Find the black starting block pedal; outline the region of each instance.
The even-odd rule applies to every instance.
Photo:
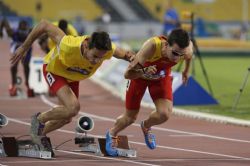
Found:
[[[75,140],[75,144],[79,144],[80,150],[82,152],[90,152],[94,153],[99,156],[108,156],[108,155],[105,148],[106,143],[106,139],[104,138],[97,138],[96,142],[94,137],[88,137],[86,136],[82,138],[76,138]],[[118,144],[117,148],[118,152],[118,156],[123,157],[129,157],[127,158],[135,157],[137,156],[136,151],[137,150],[131,149],[130,148],[127,136],[118,136]],[[79,139],[86,140],[88,141],[84,142],[86,141],[79,141]],[[92,141],[89,141],[90,140]],[[80,142],[82,143],[79,143]]]
[[[40,145],[34,143],[30,140],[18,140],[14,138],[16,137],[2,137],[0,140],[0,157],[19,157],[17,156],[24,157],[38,158],[45,159],[52,159],[53,156],[54,158],[54,153],[51,147],[51,151],[44,150]],[[46,137],[47,140],[50,144],[51,145],[49,137]]]

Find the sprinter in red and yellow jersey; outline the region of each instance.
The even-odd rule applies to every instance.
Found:
[[[45,56],[43,70],[44,76],[50,88],[57,96],[60,102],[60,106],[57,106],[46,112],[38,113],[32,117],[31,126],[31,135],[34,142],[44,147],[44,150],[51,150],[46,138],[45,135],[50,132],[60,128],[71,121],[73,117],[77,115],[80,109],[80,104],[78,100],[79,90],[79,81],[83,80],[94,74],[97,69],[102,63],[105,60],[109,59],[113,56],[120,59],[130,60],[133,54],[116,47],[111,41],[109,35],[105,32],[95,32],[90,36],[82,36],[78,37],[65,35],[65,34],[61,29],[45,20],[42,20],[31,32],[23,44],[16,50],[15,55],[11,60],[12,64],[16,63],[25,56],[25,54],[35,40],[45,33],[55,42],[56,46]]]
[[[126,98],[126,112],[117,118],[115,125],[106,134],[106,150],[109,155],[113,156],[117,156],[116,142],[118,133],[133,123],[136,119],[138,115],[142,98],[147,87],[157,110],[152,112],[146,120],[142,121],[141,126],[145,139],[146,145],[151,149],[156,149],[156,144],[155,137],[150,130],[152,126],[161,124],[167,121],[172,111],[173,104],[172,89],[172,84],[171,67],[175,65],[182,60],[187,61],[183,73],[183,83],[186,84],[188,77],[188,72],[193,52],[192,43],[187,32],[181,29],[174,29],[167,38],[162,36],[153,37],[146,41],[140,50],[136,55],[134,60],[130,64],[125,73],[125,78],[130,79],[127,87]]]

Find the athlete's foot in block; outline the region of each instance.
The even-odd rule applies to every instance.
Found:
[[[115,137],[111,135],[109,131],[106,133],[106,143],[105,147],[106,151],[109,156],[118,156],[117,148],[116,148],[118,143],[117,140],[118,142],[118,137]]]
[[[36,142],[40,143],[38,142],[40,142],[40,137],[45,135],[41,134],[43,133],[43,128],[44,130],[45,125],[41,123],[38,119],[38,116],[41,114],[39,113],[36,114],[31,117],[31,123],[30,134],[32,138],[33,142],[37,143]]]

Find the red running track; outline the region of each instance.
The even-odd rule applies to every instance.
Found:
[[[135,124],[129,127],[120,134],[129,136],[130,145],[137,150],[138,157],[133,159],[108,157],[99,157],[89,153],[71,152],[79,148],[71,141],[62,145],[55,152],[56,158],[52,160],[46,160],[18,157],[0,158],[0,165],[16,166],[45,165],[71,166],[80,165],[99,165],[106,166],[113,164],[122,166],[129,165],[153,165],[182,166],[249,166],[250,164],[250,128],[207,122],[173,115],[168,122],[154,128],[153,131],[156,136],[158,146],[156,150],[151,150],[146,147],[144,143],[144,138],[139,126],[141,120],[145,119],[150,113],[151,109],[142,108],[137,120]],[[8,54],[8,42],[0,42],[1,57],[0,68],[1,81],[0,84],[0,112],[9,117],[10,121],[8,126],[0,129],[0,133],[5,136],[12,136],[17,137],[23,135],[28,134],[29,130],[30,117],[35,113],[45,111],[50,108],[49,104],[57,103],[55,98],[37,96],[30,99],[19,99],[9,97],[7,89],[10,81]],[[81,110],[79,116],[86,112],[94,117],[95,127],[90,134],[97,136],[103,136],[108,128],[112,127],[116,118],[124,111],[124,102],[113,96],[108,92],[99,86],[89,80],[81,81],[80,88],[80,96]],[[54,147],[65,141],[75,137],[74,130],[77,116],[73,122],[67,125],[58,131],[52,132],[49,136]]]

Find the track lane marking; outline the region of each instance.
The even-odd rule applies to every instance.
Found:
[[[221,140],[225,140],[234,142],[249,143],[250,143],[250,141],[246,140],[242,140],[238,139],[230,138],[223,137],[210,135],[200,133],[190,132],[178,130],[164,128],[158,127],[152,127],[152,129],[161,131],[177,133],[182,134],[192,135],[197,136],[209,138]],[[93,118],[99,119],[111,122],[115,122],[115,119],[110,118],[96,115],[88,113],[83,112],[79,112],[79,114],[89,116]],[[46,104],[53,107],[57,105],[56,104],[50,101],[43,95],[41,95],[41,100]],[[131,125],[133,126],[140,127],[140,124],[135,123]]]
[[[157,148],[167,149],[179,151],[191,152],[194,153],[210,155],[224,157],[236,159],[249,160],[250,160],[250,158],[249,158],[238,156],[229,155],[216,153],[201,151],[189,149],[185,149],[181,148],[171,147],[167,146],[157,145]],[[16,119],[10,118],[9,119],[10,121],[30,126],[30,123],[24,122],[21,121]],[[60,130],[55,130],[57,131],[70,134],[74,134],[75,136],[75,132],[67,130],[59,129]],[[130,141],[128,142],[134,144],[139,145],[146,146],[145,143],[133,141]],[[92,135],[91,136],[98,137],[102,137],[104,136],[98,135]]]

